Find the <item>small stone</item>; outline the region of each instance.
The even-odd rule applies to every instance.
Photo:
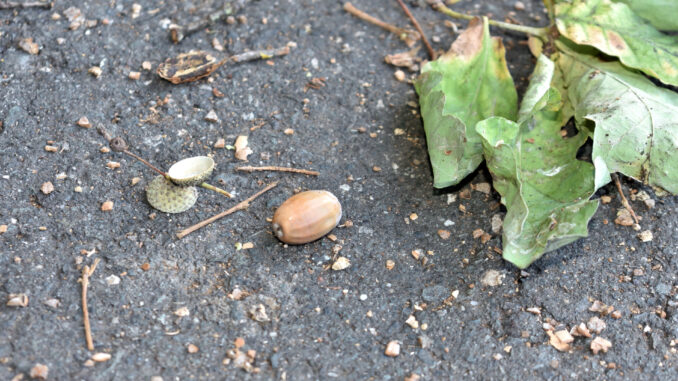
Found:
[[[385,349],[385,355],[391,357],[395,357],[399,355],[400,353],[400,344],[396,341],[390,341],[387,345]]]
[[[612,198],[613,197],[605,195],[600,197],[602,205],[603,204],[609,204],[611,202]]]
[[[86,116],[82,116],[76,123],[77,125],[84,128],[91,128],[92,126],[92,125]]]
[[[636,223],[635,222],[631,214],[627,209],[623,208],[618,210],[617,214],[617,218],[613,221],[617,224],[623,226],[632,226]]]
[[[240,337],[237,337],[234,341],[234,346],[237,348],[241,348],[245,345],[245,341],[244,338]]]
[[[111,354],[102,352],[100,352],[92,355],[91,359],[95,362],[103,362],[107,361],[111,359]]]
[[[526,309],[526,311],[536,315],[541,315],[541,308],[537,307],[530,307]]]
[[[567,351],[571,348],[570,343],[574,342],[574,339],[567,330],[561,330],[554,333],[550,331],[545,332],[550,336],[549,344],[551,345],[559,351],[563,352]]]
[[[580,324],[574,327],[570,330],[570,334],[574,336],[581,336],[589,338],[591,337],[590,331],[584,323],[580,323]]]
[[[60,303],[60,300],[55,298],[51,298],[46,300],[42,303],[44,304],[51,308],[55,309],[59,307]]]
[[[215,111],[216,110],[210,110],[205,117],[205,120],[212,123],[217,123],[220,121]]]
[[[237,137],[235,143],[234,142],[235,153],[234,155],[236,159],[243,161],[247,161],[247,156],[253,152],[248,145],[248,137],[243,135]]]
[[[114,205],[113,201],[108,200],[104,202],[103,202],[101,206],[101,211],[107,212],[113,210]]]
[[[31,369],[29,374],[31,378],[45,380],[47,379],[49,370],[48,366],[43,364],[37,363]]]
[[[418,219],[418,215],[415,213],[411,213],[409,217],[410,220],[414,221]]]
[[[58,148],[54,146],[48,145],[47,145],[44,147],[45,151],[50,152],[57,152],[58,150]]]
[[[137,71],[130,71],[128,75],[128,78],[132,80],[139,80],[141,75],[141,73]]]
[[[343,270],[351,266],[349,259],[345,257],[341,256],[333,263],[331,268],[336,271],[338,271]]]
[[[8,225],[4,224],[0,225],[0,234],[2,234],[6,233],[8,229]]]
[[[481,283],[486,286],[495,287],[501,285],[503,280],[506,275],[501,272],[493,269],[485,272],[481,278]]]
[[[106,276],[105,280],[108,286],[117,285],[119,284],[121,280],[118,276],[114,275],[111,275],[107,277]]]
[[[654,199],[647,199],[643,201],[647,208],[650,209],[654,208],[656,203]]]
[[[283,133],[286,135],[292,135],[294,134],[294,130],[290,128],[288,128],[283,131]]]
[[[638,234],[638,239],[642,242],[649,242],[653,240],[653,234],[650,230],[646,230]]]
[[[451,234],[451,232],[447,230],[441,229],[440,228],[437,232],[437,233],[441,239],[446,240],[450,238]]]
[[[414,315],[410,315],[406,321],[404,322],[412,328],[415,329],[419,328],[419,324]]]
[[[100,77],[102,73],[102,69],[101,68],[97,66],[93,66],[88,69],[88,73],[92,75],[97,78],[99,78]]]
[[[502,359],[503,359],[503,355],[499,353],[496,353],[492,355],[493,359],[497,360],[498,361]]]
[[[480,192],[484,194],[489,195],[491,192],[491,186],[490,184],[486,182],[482,182],[471,186],[473,190]]]
[[[138,18],[142,9],[142,7],[140,4],[136,3],[134,3],[131,8],[132,12],[131,13],[131,18],[134,19]]]
[[[606,324],[603,320],[596,316],[594,316],[588,321],[586,325],[589,330],[597,334],[599,334],[606,328]]]
[[[52,183],[48,181],[48,182],[43,183],[41,187],[41,190],[43,194],[47,195],[53,192],[55,188],[54,187]]]
[[[216,149],[223,149],[225,146],[225,139],[221,138],[219,138],[215,143],[213,147]]]
[[[375,172],[380,172],[382,170],[381,167],[377,166],[373,166],[372,169]]]
[[[150,61],[144,61],[142,64],[142,69],[149,71],[152,69],[152,65]]]
[[[404,129],[400,128],[395,128],[394,131],[394,135],[398,136],[402,135],[406,134],[405,133]]]
[[[514,8],[519,11],[521,11],[525,10],[525,5],[522,1],[518,1],[514,4]]]
[[[106,167],[108,167],[110,169],[116,169],[120,168],[121,164],[118,162],[113,161],[109,161],[108,163],[107,161]]]
[[[175,315],[181,317],[185,317],[190,315],[190,312],[188,308],[186,307],[182,307],[173,312]]]
[[[496,234],[500,233],[503,224],[502,215],[500,214],[494,214],[491,219],[491,229],[494,234]]]
[[[196,345],[192,344],[188,344],[187,347],[187,352],[191,354],[197,353],[199,350],[199,349]]]
[[[270,319],[267,314],[266,311],[265,306],[262,304],[258,304],[253,306],[249,309],[249,311],[250,315],[253,320],[260,322],[266,322],[270,321]]]
[[[386,267],[388,270],[392,270],[394,267],[395,266],[395,262],[392,260],[387,260],[386,263]],[[6,228],[6,225],[2,225],[5,226]]]
[[[150,263],[146,262],[144,263],[139,267],[144,271],[146,271],[150,270]]]
[[[221,52],[222,51],[224,51],[224,47],[218,38],[214,37],[211,42],[214,49]]]
[[[75,186],[74,188],[74,192],[78,193],[82,193],[83,192],[83,188],[80,186]]]
[[[595,355],[599,354],[597,353],[601,351],[605,353],[606,353],[611,346],[612,344],[610,341],[604,338],[598,336],[591,341],[590,348]]]
[[[396,79],[397,80],[401,82],[405,81],[406,77],[406,75],[402,70],[399,70],[395,71],[394,75]]]
[[[619,319],[623,316],[622,315],[620,311],[613,311],[610,315],[610,316],[615,319]]]
[[[36,55],[40,52],[39,46],[38,44],[33,42],[33,38],[24,38],[19,41],[19,47],[26,52],[32,55]]]
[[[137,184],[141,181],[141,178],[137,177],[135,177],[131,179],[131,185],[133,186]]]

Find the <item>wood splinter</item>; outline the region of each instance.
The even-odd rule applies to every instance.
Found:
[[[176,236],[180,239],[193,232],[203,227],[224,217],[249,207],[251,201],[257,198],[266,192],[272,189],[278,185],[278,182],[273,182],[255,194],[244,200],[233,207],[225,211],[211,217],[196,224],[177,233]]]
[[[287,167],[271,166],[254,167],[250,166],[237,167],[236,170],[241,171],[249,172],[250,173],[254,171],[273,171],[284,172],[297,173],[315,176],[319,176],[319,172],[311,170],[302,169]]]
[[[93,351],[94,348],[88,312],[87,296],[87,292],[89,283],[89,279],[95,270],[97,266],[100,261],[100,258],[96,258],[91,266],[85,265],[82,270],[82,276],[80,280],[82,287],[82,303],[84,326],[86,342],[88,350]]]

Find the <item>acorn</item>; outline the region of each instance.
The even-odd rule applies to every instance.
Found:
[[[195,203],[198,196],[197,189],[191,186],[187,187],[182,187],[175,185],[172,181],[168,180],[163,176],[159,175],[154,178],[149,184],[146,189],[147,200],[152,207],[166,213],[181,213],[191,208]]]
[[[167,173],[173,183],[179,186],[194,186],[199,185],[205,181],[211,174],[215,166],[215,162],[211,157],[205,156],[198,156],[184,159],[177,162],[171,166]]]
[[[272,228],[278,239],[287,244],[302,244],[314,241],[328,234],[339,222],[342,216],[341,204],[333,194],[327,191],[317,190],[313,190],[299,193],[289,198],[276,210],[272,222]]]

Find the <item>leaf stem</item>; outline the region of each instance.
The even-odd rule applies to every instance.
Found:
[[[229,198],[233,198],[233,195],[225,190],[222,189],[212,185],[205,182],[204,182],[199,185],[200,187],[219,193]]]
[[[544,40],[548,39],[549,28],[539,28],[513,24],[489,19],[488,21],[490,25],[496,26],[504,29],[518,32],[534,36]],[[432,2],[431,6],[436,10],[453,18],[468,20],[472,20],[475,16],[465,14],[454,11],[449,8],[439,0]]]
[[[414,16],[410,11],[405,3],[401,0],[397,0],[400,6],[411,21],[413,25],[420,35],[422,40],[428,51],[431,60],[436,60],[437,56],[434,50],[430,44],[423,30],[418,22]]]
[[[250,204],[250,202],[260,196],[264,193],[277,186],[278,182],[275,182],[268,185],[264,188],[258,192],[229,209],[211,217],[196,224],[177,233],[176,234],[177,238],[181,239],[187,235],[219,219],[229,215],[240,210],[246,209]]]
[[[101,258],[96,258],[91,266],[87,265],[83,267],[81,280],[82,292],[81,299],[83,311],[83,317],[85,334],[86,342],[88,350],[93,351],[94,347],[91,332],[91,328],[89,319],[87,299],[87,293],[89,282],[89,278],[95,270]]]

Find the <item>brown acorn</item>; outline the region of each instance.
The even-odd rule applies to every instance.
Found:
[[[336,197],[328,191],[314,190],[296,194],[285,201],[275,212],[272,222],[273,230],[278,239],[285,243],[292,244],[302,244],[314,241],[329,233],[340,221],[342,214],[341,205]]]

